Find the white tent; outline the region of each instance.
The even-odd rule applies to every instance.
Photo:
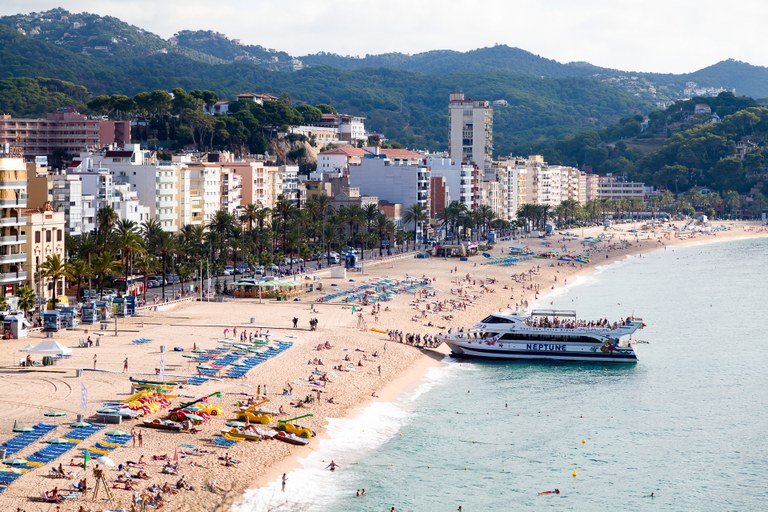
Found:
[[[69,348],[64,346],[53,340],[45,340],[33,347],[28,349],[25,347],[22,351],[35,354],[45,354],[52,355],[61,354],[70,355],[73,351]]]

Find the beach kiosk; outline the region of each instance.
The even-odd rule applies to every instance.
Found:
[[[5,316],[3,320],[3,339],[18,339],[28,336],[28,329],[31,325],[25,317],[23,313],[13,313]]]
[[[120,317],[126,317],[126,303],[124,297],[116,297],[112,299],[112,311],[115,316]]]
[[[96,320],[100,322],[104,322],[110,320],[110,311],[111,309],[109,303],[105,301],[97,301],[95,304],[96,316]]]
[[[94,323],[96,319],[96,313],[95,304],[89,303],[82,306],[81,313],[81,323],[90,325]]]
[[[125,301],[125,309],[127,315],[132,316],[136,314],[137,302],[137,297],[132,295],[124,297]]]
[[[61,324],[63,328],[70,329],[77,327],[77,320],[76,311],[75,307],[71,306],[60,306],[58,309],[60,313],[61,319]]]
[[[57,310],[47,310],[42,312],[43,320],[43,332],[58,332],[61,328],[61,322],[62,320],[60,312]]]

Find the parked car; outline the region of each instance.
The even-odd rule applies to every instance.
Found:
[[[254,267],[254,272],[257,274],[263,275],[265,272],[265,266],[263,265],[258,265]]]
[[[247,264],[242,263],[237,265],[237,267],[235,267],[234,272],[236,274],[244,274],[250,271],[250,268],[248,264]]]
[[[280,268],[277,264],[273,264],[270,266],[270,270],[273,272],[279,272]]]
[[[228,276],[233,275],[234,271],[234,267],[230,265],[226,265],[223,272],[223,275]]]

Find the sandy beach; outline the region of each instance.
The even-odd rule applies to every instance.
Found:
[[[294,343],[289,349],[250,370],[244,378],[217,378],[196,386],[184,384],[173,391],[173,405],[220,391],[206,403],[221,406],[224,413],[200,425],[198,433],[175,433],[139,427],[143,418],[112,425],[81,442],[87,448],[104,439],[104,432],[113,429],[142,433],[142,447],[134,439],[107,454],[117,465],[138,460],[143,455],[146,465],[126,470],[131,475],[142,469],[149,479],[132,479],[136,491],[111,488],[113,500],[108,501],[103,493],[94,501],[91,493],[62,501],[60,510],[131,510],[133,499],[152,485],[175,487],[182,474],[191,488],[161,494],[165,511],[229,510],[246,489],[276,481],[321,441],[328,418],[347,417],[372,400],[388,400],[410,389],[432,365],[442,364],[447,348],[422,348],[392,341],[386,332],[391,330],[431,337],[452,327],[469,326],[491,311],[515,309],[601,265],[676,245],[768,236],[768,230],[755,223],[713,223],[730,229],[709,234],[668,230],[638,231],[640,224],[627,224],[605,231],[601,228],[574,230],[576,237],[557,235],[544,240],[528,238],[521,243],[536,253],[591,254],[590,264],[533,258],[509,266],[491,265],[480,255],[463,262],[457,259],[398,257],[374,263],[365,262],[363,273],[348,273],[346,280],[331,279],[327,270],[314,275],[324,290],[302,296],[298,303],[227,298],[224,302],[189,301],[142,311],[139,316],[117,320],[117,336],[113,324],[101,334],[97,325],[55,333],[54,340],[73,349],[73,355],[51,367],[19,368],[23,346],[43,340],[43,333],[33,333],[29,338],[5,342],[0,366],[0,441],[11,439],[13,424],[31,425],[41,422],[59,425],[57,429],[13,455],[22,458],[46,446],[43,440],[65,435],[78,414],[90,419],[104,402],[123,400],[132,394],[129,377],[155,380],[162,356],[166,380],[182,381],[197,374],[196,363],[187,357],[194,347],[205,350],[226,346],[221,340],[238,341],[242,335],[268,335],[271,343],[282,340]],[[265,407],[285,410],[278,420],[312,413],[298,422],[318,433],[307,448],[274,441],[240,442],[227,449],[209,443],[236,414],[236,404],[258,394],[269,400]],[[37,467],[12,482],[0,496],[4,510],[55,511],[57,506],[40,501],[40,491],[56,486],[64,494],[84,475],[80,451],[77,446],[52,463]],[[401,288],[412,283],[410,292],[399,292],[374,312],[372,306],[335,301],[316,303],[325,294],[345,291],[367,283],[383,288],[397,280]],[[178,464],[177,475],[163,474],[164,460],[152,461],[153,455],[165,456]],[[509,247],[520,242],[505,241],[496,244],[491,256],[509,255]],[[60,463],[73,475],[68,478],[51,478],[50,469]],[[581,240],[604,233],[605,240],[587,248]],[[118,468],[107,468],[104,475],[110,486],[118,474]],[[67,412],[63,418],[43,417],[44,412],[52,409]],[[99,346],[79,348],[79,340],[91,337]],[[81,410],[81,384],[87,389],[87,409]],[[181,444],[197,445],[197,455],[185,454]],[[220,459],[226,455],[240,462],[229,467]],[[168,417],[164,410],[145,416],[150,419]],[[89,486],[93,487],[92,460],[86,474]],[[131,340],[143,337],[153,340],[139,345]],[[317,330],[310,330],[309,320],[317,318]],[[307,400],[302,408],[291,404]],[[316,349],[327,342],[331,348]]]

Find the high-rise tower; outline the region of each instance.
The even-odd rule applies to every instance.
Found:
[[[451,93],[449,101],[449,150],[451,159],[461,163],[472,163],[485,170],[490,170],[492,165],[493,135],[493,108],[488,100],[466,100],[463,93]]]

